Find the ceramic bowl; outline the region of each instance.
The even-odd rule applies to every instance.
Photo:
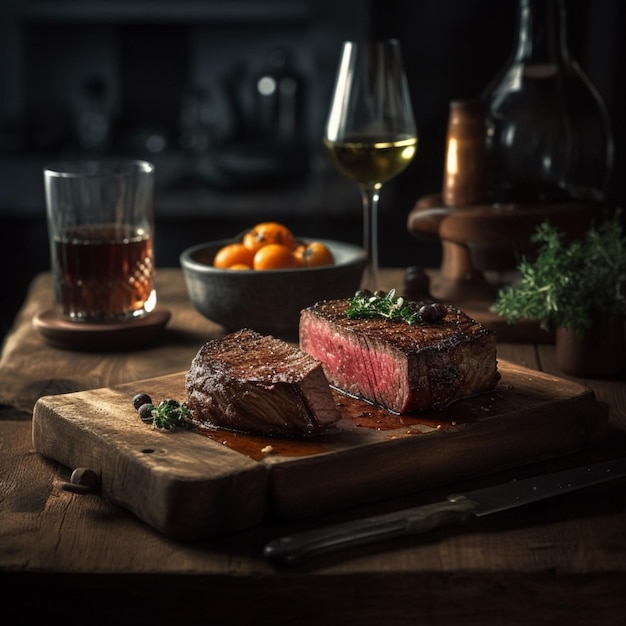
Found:
[[[225,327],[229,332],[247,327],[263,334],[270,334],[282,338],[296,340],[301,310],[319,301],[353,296],[360,286],[362,274],[366,264],[366,252],[361,248],[352,244],[320,239],[334,255],[335,264],[330,266],[290,269],[264,270],[232,270],[215,268],[212,264],[216,251],[233,240],[221,240],[200,244],[187,249],[181,254],[180,259],[190,300],[198,311],[207,318]],[[313,240],[300,239],[305,242]]]

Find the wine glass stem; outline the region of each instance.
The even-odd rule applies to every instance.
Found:
[[[378,280],[379,263],[378,258],[378,213],[379,190],[371,187],[360,186],[363,205],[363,231],[364,241],[363,245],[367,255],[367,263],[361,287],[363,289],[368,289],[374,292],[379,289]]]

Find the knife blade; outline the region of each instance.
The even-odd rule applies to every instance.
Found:
[[[270,541],[265,545],[263,553],[265,558],[279,565],[291,565],[311,556],[332,551],[398,537],[424,533],[438,527],[464,523],[475,517],[481,517],[588,487],[626,476],[626,457],[518,480],[463,493],[449,495],[444,501],[405,509],[391,513],[373,516],[281,537]]]

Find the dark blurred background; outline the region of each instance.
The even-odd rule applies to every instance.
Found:
[[[33,276],[49,267],[42,170],[47,162],[96,154],[119,155],[150,159],[156,165],[156,266],[177,266],[181,250],[195,243],[232,236],[260,221],[277,220],[289,225],[296,235],[361,242],[361,204],[356,186],[332,171],[321,149],[321,137],[342,40],[369,36],[394,36],[401,41],[419,135],[418,155],[407,171],[383,189],[380,211],[381,264],[389,266],[439,265],[440,244],[417,240],[408,234],[405,219],[419,197],[441,190],[449,102],[455,99],[477,98],[510,56],[514,36],[516,0],[248,0],[234,3],[227,0],[0,0],[0,269],[3,281],[0,338],[5,334]],[[624,204],[624,100],[626,3],[621,0],[566,0],[570,51],[602,93],[612,117],[616,141],[615,167],[607,200],[610,207]],[[257,89],[261,76],[282,82],[284,105],[277,116]]]

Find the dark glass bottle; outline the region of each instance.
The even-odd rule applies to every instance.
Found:
[[[601,201],[606,192],[613,160],[613,141],[608,111],[597,89],[569,53],[566,32],[566,13],[563,0],[517,0],[517,36],[511,60],[482,95],[486,105],[486,144],[488,163],[488,184],[490,200],[497,203],[537,203]]]

